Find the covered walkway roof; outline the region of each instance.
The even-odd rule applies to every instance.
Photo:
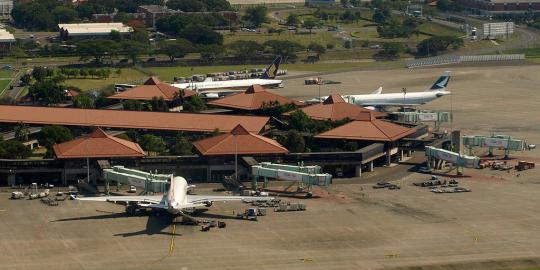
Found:
[[[342,120],[346,118],[353,119],[361,112],[370,112],[372,111],[356,105],[348,103],[339,95],[334,94],[330,96],[322,103],[312,105],[300,109],[307,115],[311,118],[315,120],[330,120],[337,121]],[[383,117],[387,114],[380,112],[373,112],[375,117]],[[285,115],[289,115],[293,112],[289,112]]]
[[[393,142],[414,133],[414,129],[407,128],[396,124],[381,120],[375,118],[373,112],[363,112],[355,117],[356,120],[343,125],[315,136],[315,138],[330,139],[358,140],[371,141]]]
[[[252,85],[244,92],[227,96],[223,98],[209,102],[208,104],[222,107],[229,108],[254,111],[252,110],[259,110],[265,104],[271,104],[271,102],[276,102],[280,105],[291,104],[302,105],[302,103],[298,101],[276,94],[266,91],[262,86],[258,85]]]
[[[140,100],[151,100],[155,97],[162,98],[166,101],[172,101],[175,97],[175,96],[181,89],[172,86],[168,84],[161,82],[157,77],[151,76],[144,84],[114,95],[107,97],[113,99]],[[193,91],[185,89],[186,90],[182,90],[184,94],[184,97],[189,97],[197,94]]]
[[[61,159],[78,158],[98,158],[121,157],[140,157],[145,156],[145,153],[140,146],[136,143],[115,137],[107,134],[102,129],[97,128],[94,132],[83,137],[70,141],[54,145],[53,149],[57,158]]]
[[[250,132],[257,133],[261,131],[268,121],[269,117],[242,116],[207,114],[186,113],[170,112],[151,112],[93,109],[84,109],[49,107],[0,105],[0,122],[8,123],[47,124],[52,124],[74,126],[84,126],[109,127],[135,129],[166,130],[188,131],[199,132],[212,132],[217,129],[222,132],[231,132],[239,123]]]
[[[245,129],[242,125],[237,125],[230,133],[224,134],[194,142],[193,144],[203,156],[219,155],[250,154],[279,154],[288,153],[288,150],[272,139],[259,135],[251,133]]]

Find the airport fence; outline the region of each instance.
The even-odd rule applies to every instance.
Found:
[[[407,68],[410,68],[451,64],[466,62],[480,62],[503,61],[510,61],[525,60],[525,54],[498,54],[496,55],[476,55],[454,56],[443,56],[412,60],[407,62],[406,65]]]

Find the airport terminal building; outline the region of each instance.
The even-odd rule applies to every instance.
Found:
[[[540,0],[457,0],[457,2],[461,4],[466,8],[475,13],[483,15],[499,14],[508,13],[513,13],[536,12],[540,12]]]

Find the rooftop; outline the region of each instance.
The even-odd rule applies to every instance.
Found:
[[[109,35],[112,30],[117,31],[121,33],[130,33],[134,31],[130,26],[126,26],[122,23],[81,23],[79,24],[58,24],[58,28],[68,32],[70,36],[96,35]]]
[[[94,109],[84,109],[49,107],[0,105],[0,122],[11,123],[44,124],[51,124],[79,126],[114,127],[119,128],[140,129],[163,130],[191,131],[196,132],[212,132],[217,129],[222,132],[228,132],[235,128],[238,124],[242,124],[245,128],[251,132],[257,133],[265,126],[269,119],[268,117],[243,116],[168,112],[149,112],[116,110]]]
[[[9,33],[8,31],[4,29],[0,29],[0,42],[15,42],[16,40],[13,34]]]
[[[414,130],[406,127],[382,120],[376,119],[373,112],[362,112],[354,118],[355,120],[339,127],[322,133],[314,137],[316,138],[329,139],[357,140],[390,142],[398,140],[415,132]]]
[[[288,150],[272,139],[259,135],[254,134],[248,131],[241,125],[237,125],[230,133],[224,134],[194,142],[193,144],[203,156],[218,155],[250,154],[279,154],[288,153]]]
[[[121,157],[140,157],[145,156],[145,153],[140,146],[136,143],[115,137],[107,134],[101,128],[96,128],[93,133],[92,133],[80,138],[66,142],[54,145],[53,149],[57,158],[61,159],[78,158],[98,158]]]
[[[165,83],[163,83],[156,77],[152,76],[142,85],[136,87],[129,90],[107,97],[111,99],[142,100],[151,100],[155,97],[161,97],[167,101],[172,101],[175,97],[175,96],[181,89],[177,88]],[[185,89],[184,92],[184,97],[189,97],[197,94],[193,91]]]
[[[318,120],[331,120],[335,121],[342,120],[346,118],[353,119],[361,113],[364,112],[373,112],[375,117],[383,117],[387,114],[380,112],[375,112],[353,104],[348,103],[339,95],[330,95],[324,102],[305,107],[300,109],[301,110],[313,119]],[[285,115],[289,115],[293,112],[289,112]]]
[[[156,5],[142,5],[138,8],[141,9],[147,12],[152,13],[174,13],[177,11],[167,8],[166,6]]]
[[[222,107],[245,110],[259,110],[265,104],[269,104],[272,102],[278,102],[280,105],[291,104],[301,105],[302,103],[289,98],[266,91],[262,86],[258,85],[252,85],[244,92],[228,96],[214,101],[208,102],[209,105],[213,105]]]

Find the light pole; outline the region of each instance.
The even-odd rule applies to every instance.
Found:
[[[235,135],[234,141],[235,139],[235,180],[238,181],[238,148],[237,139],[238,139]]]
[[[405,112],[405,106],[404,108],[406,99],[407,88],[402,88],[403,96],[403,100],[402,111]]]

